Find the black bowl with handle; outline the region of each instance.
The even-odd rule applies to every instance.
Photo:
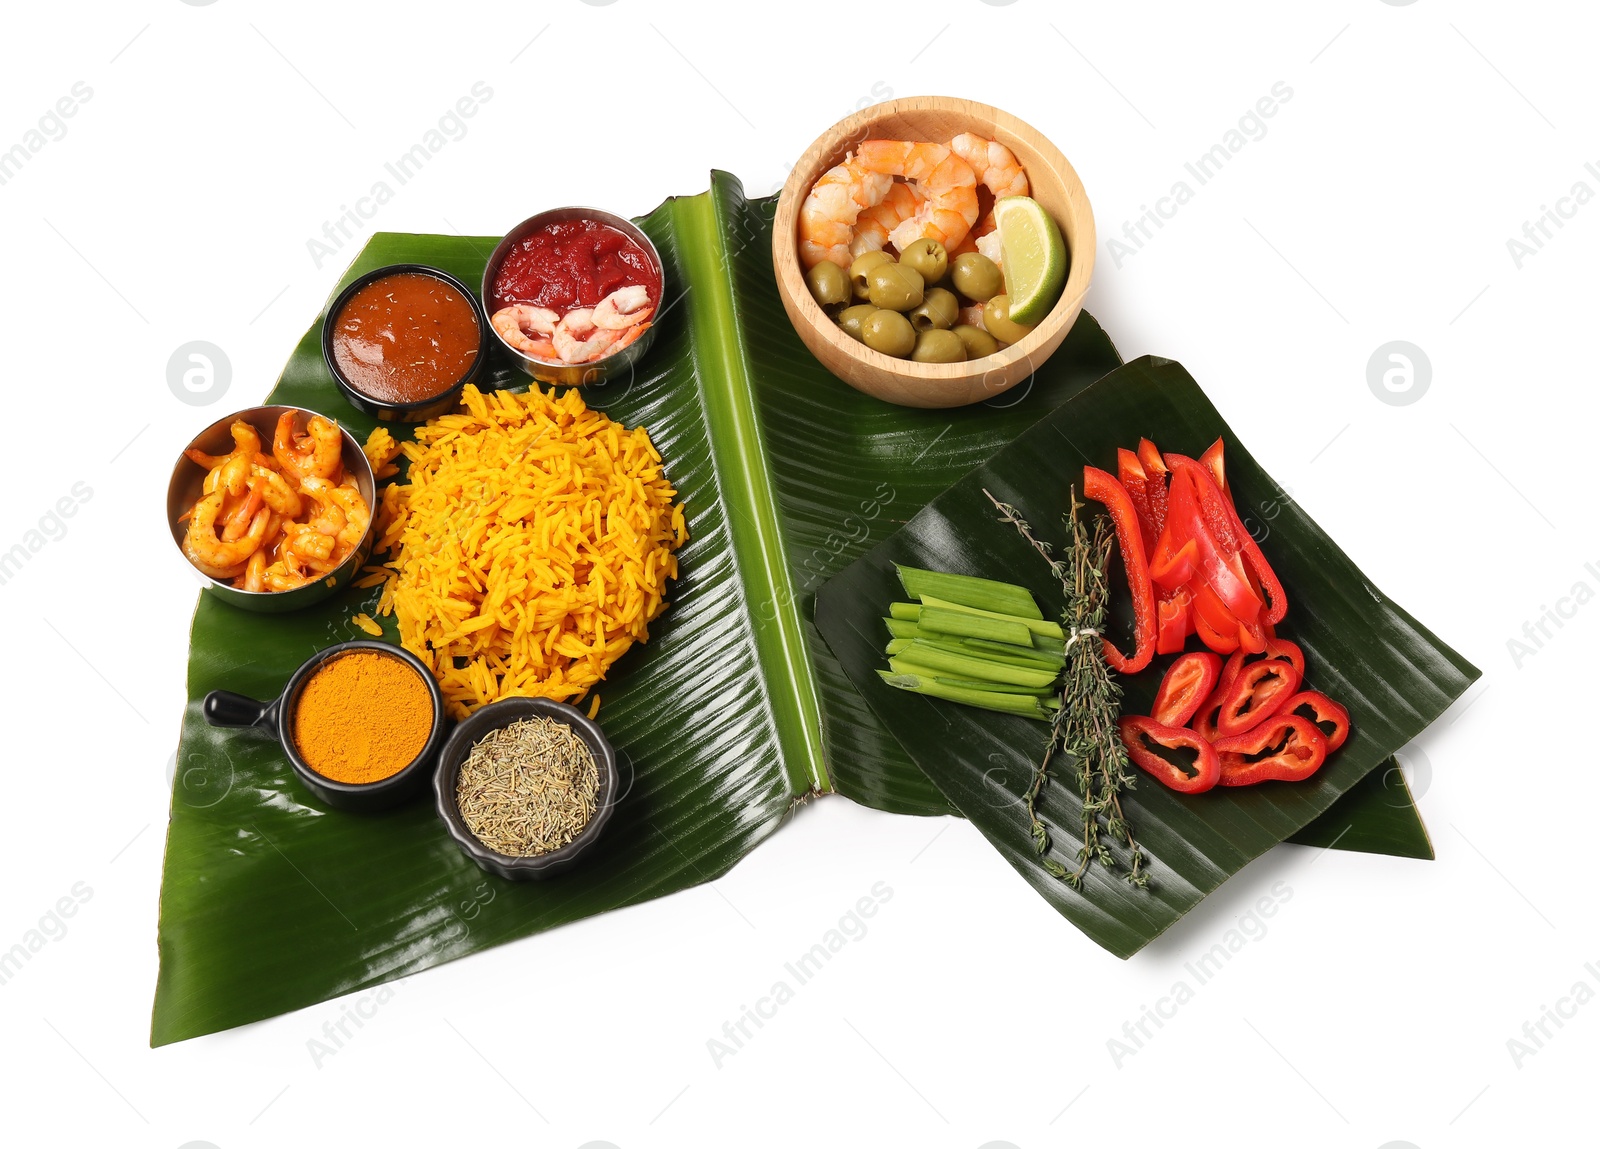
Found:
[[[329,805],[346,811],[365,812],[387,809],[412,799],[426,789],[450,726],[440,688],[428,668],[414,654],[390,643],[373,640],[360,640],[336,644],[315,654],[295,671],[279,697],[263,702],[231,691],[215,690],[207,694],[202,704],[203,715],[213,727],[255,727],[276,737],[300,782]],[[317,669],[337,658],[357,651],[370,651],[397,659],[415,671],[428,689],[432,712],[432,723],[427,741],[415,759],[393,775],[367,783],[344,783],[322,776],[303,758],[296,745],[291,724],[300,693]]]

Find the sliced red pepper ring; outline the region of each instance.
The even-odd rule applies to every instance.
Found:
[[[1341,747],[1347,739],[1350,731],[1349,713],[1345,707],[1319,691],[1301,691],[1288,698],[1277,710],[1279,715],[1303,718],[1317,728],[1327,742],[1327,749],[1330,754]]]
[[[1219,688],[1225,689],[1237,676],[1244,667],[1261,661],[1272,660],[1285,662],[1293,666],[1303,682],[1306,675],[1306,661],[1302,649],[1295,643],[1286,639],[1270,638],[1266,641],[1264,651],[1250,652],[1242,649],[1233,654],[1224,666],[1219,681]]]
[[[1274,660],[1265,660],[1246,665],[1221,694],[1220,711],[1216,719],[1219,737],[1229,738],[1246,732],[1277,712],[1282,704],[1300,689],[1301,677],[1291,664]]]
[[[1215,688],[1222,668],[1222,658],[1211,652],[1191,652],[1176,659],[1167,670],[1158,688],[1151,710],[1151,718],[1160,724],[1173,727],[1185,727]]]
[[[1258,622],[1240,622],[1238,626],[1239,648],[1248,654],[1260,654],[1265,652],[1268,639],[1262,624]]]
[[[1220,784],[1224,786],[1243,786],[1269,780],[1300,781],[1311,776],[1326,760],[1329,745],[1321,732],[1309,720],[1293,715],[1278,715],[1243,734],[1218,740],[1214,745],[1221,767]]]
[[[1154,656],[1157,634],[1155,603],[1146,554],[1136,511],[1126,491],[1113,475],[1094,467],[1084,466],[1084,492],[1086,497],[1103,504],[1111,515],[1132,598],[1135,627],[1135,650],[1125,657],[1108,638],[1102,649],[1108,665],[1118,673],[1136,673],[1146,668]]]
[[[1220,776],[1220,761],[1217,753],[1209,742],[1190,730],[1164,725],[1148,717],[1126,716],[1119,721],[1119,733],[1130,758],[1139,767],[1173,790],[1188,794],[1204,792],[1216,785]]]

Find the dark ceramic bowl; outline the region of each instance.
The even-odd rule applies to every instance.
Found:
[[[483,869],[509,880],[528,880],[549,877],[570,869],[600,836],[620,795],[619,776],[615,752],[598,725],[571,706],[545,698],[514,697],[491,703],[458,724],[441,753],[434,781],[437,809],[450,834],[464,852]],[[466,826],[457,807],[456,790],[460,769],[473,746],[491,732],[532,717],[545,717],[568,724],[589,747],[598,768],[599,781],[595,814],[569,845],[536,857],[510,857],[487,848]]]
[[[348,811],[365,812],[390,808],[415,797],[427,787],[449,726],[442,694],[434,677],[415,655],[392,644],[371,639],[341,643],[318,652],[298,668],[279,697],[266,703],[229,691],[210,691],[203,701],[203,713],[210,725],[226,727],[257,727],[276,736],[300,781],[328,805]],[[296,747],[291,726],[296,701],[313,672],[332,659],[356,651],[372,651],[401,660],[410,666],[427,686],[433,710],[432,730],[422,749],[412,762],[390,777],[361,785],[335,781],[316,772],[303,758]]]
[[[378,268],[357,278],[334,299],[323,319],[321,342],[325,364],[336,384],[352,406],[384,422],[421,422],[453,410],[467,384],[477,381],[485,371],[493,343],[488,322],[481,303],[471,288],[452,275],[440,269],[418,264],[400,264]],[[339,368],[333,352],[333,337],[338,317],[346,304],[357,291],[380,278],[405,273],[427,275],[448,285],[470,304],[479,334],[478,352],[466,374],[446,389],[433,396],[407,403],[394,403],[370,396],[353,385]]]

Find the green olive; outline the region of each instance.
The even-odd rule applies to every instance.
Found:
[[[924,281],[919,273],[909,266],[892,263],[884,263],[873,268],[868,275],[868,298],[877,307],[900,311],[908,311],[919,306],[924,299]]]
[[[932,328],[945,329],[952,327],[959,317],[959,302],[953,293],[943,288],[933,287],[925,291],[923,302],[908,314],[914,327],[921,331]]]
[[[862,341],[873,349],[898,358],[904,358],[912,352],[917,343],[917,335],[910,322],[905,316],[896,311],[888,309],[877,309],[862,322]]]
[[[995,295],[984,306],[983,316],[984,326],[988,333],[1004,344],[1013,344],[1022,339],[1035,328],[1031,325],[1024,325],[1013,322],[1010,317],[1010,303],[1008,295]]]
[[[861,341],[863,337],[863,325],[866,318],[878,310],[870,304],[858,304],[847,308],[838,315],[838,324],[844,332],[856,340]]]
[[[847,303],[851,295],[850,283],[843,269],[831,261],[823,261],[811,268],[806,275],[807,285],[815,300],[825,308]]]
[[[985,302],[1003,290],[1003,278],[999,266],[979,252],[967,252],[956,257],[951,266],[951,278],[956,290],[975,302]]]
[[[936,284],[944,278],[948,264],[947,252],[943,244],[931,238],[926,238],[912,242],[900,255],[899,262],[916,270],[928,284]]]
[[[939,363],[962,362],[968,357],[961,338],[951,330],[932,328],[919,332],[911,357],[914,361]]]
[[[868,276],[873,269],[883,264],[894,262],[893,256],[881,250],[865,253],[856,257],[850,266],[848,274],[855,298],[859,300],[868,299]]]
[[[1000,344],[994,337],[980,327],[968,324],[959,324],[952,329],[965,346],[967,359],[974,359],[995,353],[1000,349]]]

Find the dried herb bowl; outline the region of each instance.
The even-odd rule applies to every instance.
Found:
[[[546,698],[514,697],[490,703],[459,723],[441,752],[434,783],[438,813],[455,842],[480,867],[503,878],[515,881],[547,878],[570,869],[598,840],[620,796],[619,775],[614,749],[598,725],[572,706]],[[513,857],[489,849],[467,827],[458,808],[456,792],[460,770],[474,746],[488,734],[522,720],[543,717],[566,724],[584,741],[593,756],[599,774],[595,813],[570,844],[539,856]]]

